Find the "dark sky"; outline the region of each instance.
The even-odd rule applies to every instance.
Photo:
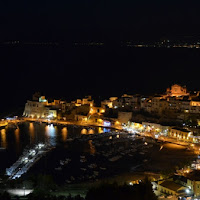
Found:
[[[200,3],[196,1],[165,0],[161,1],[139,0],[95,0],[59,0],[57,1],[53,0],[17,1],[13,0],[7,1],[5,0],[0,2],[0,18],[1,30],[0,34],[2,39],[26,38],[31,39],[51,39],[49,40],[67,39],[73,37],[77,39],[94,37],[94,39],[101,39],[115,37],[122,39],[138,37],[142,35],[142,37],[147,37],[171,35],[199,35],[200,16],[199,7]]]
[[[135,93],[142,93],[162,92],[173,83],[180,83],[186,85],[192,89],[200,89],[199,84],[199,76],[198,74],[200,53],[198,49],[180,49],[176,50],[172,49],[134,49],[124,48],[119,45],[121,41],[132,40],[149,40],[154,39],[158,40],[163,37],[173,37],[178,38],[184,36],[190,36],[199,38],[200,28],[200,14],[199,9],[200,3],[197,1],[183,1],[175,0],[171,1],[129,0],[94,0],[66,0],[30,1],[2,0],[0,3],[0,41],[17,40],[29,42],[36,41],[58,41],[60,46],[25,46],[21,45],[17,46],[0,46],[0,56],[1,76],[0,81],[1,87],[0,112],[22,105],[30,98],[35,91],[40,91],[48,96],[59,97],[65,97],[71,99],[88,94],[100,95],[106,97],[119,95],[124,92]],[[102,47],[75,47],[71,45],[78,41],[101,41],[106,44]]]

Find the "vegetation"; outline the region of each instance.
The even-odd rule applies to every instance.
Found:
[[[0,193],[0,200],[11,200],[11,199],[10,195],[6,192],[2,193]]]
[[[105,184],[97,188],[93,188],[89,190],[86,196],[85,200],[108,200],[112,199],[119,200],[125,200],[123,199],[130,200],[157,200],[157,198],[153,192],[151,182],[146,178],[144,181],[139,184],[133,185],[126,185],[120,186],[115,183],[113,184]]]
[[[79,195],[78,195],[74,197],[73,198],[70,194],[68,197],[62,196],[56,196],[52,195],[48,194],[50,195],[35,194],[30,194],[29,196],[28,194],[28,199],[26,200],[84,200],[84,198],[83,198]]]
[[[125,200],[123,199],[130,200],[157,200],[157,198],[153,192],[151,182],[147,179],[149,178],[145,178],[145,180],[135,185],[126,185],[128,184],[120,185],[116,184],[118,183],[108,184],[104,184],[96,188],[91,188],[87,193],[85,198],[84,198],[79,195],[73,197],[70,195],[66,197],[64,196],[56,196],[51,194],[51,192],[46,192],[43,190],[36,190],[31,194],[27,195],[27,200],[95,200],[109,200],[113,199],[118,200]],[[11,198],[9,194],[5,192],[6,193],[0,194],[0,199],[6,200],[10,200]],[[20,199],[19,197],[15,197],[16,200]]]

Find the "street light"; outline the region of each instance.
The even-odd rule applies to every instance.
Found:
[[[25,197],[25,186],[23,186],[24,194]]]

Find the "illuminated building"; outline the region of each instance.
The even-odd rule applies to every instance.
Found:
[[[113,102],[117,100],[119,98],[115,97],[110,97],[109,100],[105,100],[101,102],[101,106],[103,107],[108,106],[109,108],[113,108]]]
[[[145,131],[149,132],[152,131],[156,133],[161,133],[165,135],[167,134],[169,130],[169,126],[165,126],[160,124],[147,122],[142,122],[143,127],[144,125]]]
[[[105,108],[93,106],[92,108],[91,106],[89,113],[92,114],[97,114],[101,115],[101,114],[105,113]]]
[[[87,122],[88,120],[88,116],[86,115],[82,115],[78,114],[76,115],[75,116],[75,120],[81,122]]]
[[[186,189],[188,189],[188,188],[180,184],[175,182],[171,179],[169,180],[159,181],[157,185],[157,190],[161,193],[169,195],[180,196],[182,195],[183,191],[185,191],[184,194],[186,193]]]
[[[38,118],[45,118],[49,115],[49,111],[48,107],[47,107],[41,102],[29,101],[29,99],[25,105],[25,107],[24,111],[23,116],[27,117]]]
[[[173,195],[177,197],[186,197],[184,196],[199,198],[200,196],[200,171],[198,170],[192,170],[191,172],[187,173],[184,175],[175,175],[171,178],[163,180],[158,181],[157,183],[155,182],[153,182],[154,187],[156,187],[159,192],[163,194]]]
[[[190,172],[183,175],[185,176],[178,176],[175,180],[176,182],[181,183],[181,184],[186,186],[189,190],[191,194],[194,194],[194,198],[195,197],[199,198],[200,196],[200,170],[193,170]]]
[[[151,112],[157,113],[161,115],[163,111],[167,109],[168,107],[168,102],[165,100],[161,98],[163,97],[158,96],[160,97],[153,97],[151,101]]]
[[[140,96],[138,95],[129,95],[125,94],[123,95],[119,98],[113,101],[113,108],[127,108],[131,111],[132,110],[139,110],[140,108]]]
[[[150,113],[152,110],[151,108],[152,104],[151,105],[152,100],[149,98],[142,98],[141,101],[141,109],[145,111]]]
[[[84,105],[88,105],[93,106],[94,104],[94,99],[93,101],[91,96],[86,96],[85,98],[81,99],[76,99],[76,100],[71,102],[71,104],[73,104],[78,107],[79,106]]]
[[[25,108],[23,114],[23,116],[27,117],[36,118],[46,118],[53,119],[57,118],[57,110],[60,106],[60,101],[58,100],[54,100],[53,102],[49,103],[48,100],[45,99],[45,96],[42,96],[38,98],[38,101],[34,100],[32,101],[28,100],[26,104],[25,103]],[[33,98],[35,99],[35,97]]]
[[[177,84],[175,84],[171,86],[171,89],[169,88],[168,87],[166,92],[168,96],[173,96],[178,97],[183,96],[187,96],[190,94],[186,92],[188,91],[187,90],[186,86],[183,86],[183,87]]]
[[[192,136],[193,136],[191,131],[188,131],[188,130],[175,127],[171,128],[170,128],[168,135],[171,137],[176,138],[179,140],[187,141],[191,141],[192,140]]]

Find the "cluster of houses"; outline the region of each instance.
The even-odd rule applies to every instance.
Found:
[[[155,113],[159,115],[161,115],[167,113],[180,113],[178,114],[185,113],[200,114],[200,100],[199,91],[196,91],[189,93],[186,88],[176,84],[171,86],[172,87],[167,89],[166,94],[162,95],[158,95],[153,97],[143,98],[141,101],[141,108],[151,113]]]
[[[198,199],[198,198],[200,195],[200,177],[199,170],[196,170],[192,171],[186,175],[175,175],[169,178],[162,180],[157,181],[153,183],[154,189],[156,189],[160,194],[164,194],[167,195],[173,199],[182,199]]]
[[[129,112],[119,112],[115,110],[115,116],[113,117],[108,114],[110,110],[118,107],[119,106],[117,102],[121,102],[121,98],[113,97],[109,98],[109,100],[105,100],[100,102],[95,102],[90,95],[82,99],[77,99],[73,101],[69,102],[64,101],[60,100],[56,100],[50,101],[45,98],[45,96],[40,96],[40,93],[34,93],[32,100],[28,100],[26,104],[24,109],[23,116],[26,117],[38,119],[54,119],[72,121],[76,121],[84,123],[95,123],[101,125],[109,126],[113,125],[117,125],[128,122],[132,117],[132,113],[130,109]],[[129,95],[123,95],[122,99],[123,98],[127,99],[128,96],[130,105],[132,105],[131,96]]]
[[[158,199],[164,199],[164,196],[168,197],[165,199],[184,199],[182,200],[191,199],[198,200],[200,197],[200,158],[198,155],[198,157],[191,165],[186,167],[181,170],[177,170],[177,173],[167,178],[158,180],[153,182],[152,181],[154,191],[155,191],[160,198]]]
[[[169,118],[172,117],[179,120],[184,119],[189,115],[195,115],[198,119],[198,114],[200,114],[200,99],[199,92],[188,92],[186,88],[176,84],[168,88],[165,94],[161,95],[157,95],[146,97],[139,95],[132,95],[124,94],[119,97],[110,97],[109,99],[97,102],[91,96],[87,96],[82,99],[77,99],[68,103],[64,100],[53,100],[51,101],[38,93],[35,93],[32,100],[28,100],[25,106],[23,115],[26,117],[37,118],[51,119],[66,120],[73,120],[81,122],[95,123],[111,125],[120,124],[125,124],[133,119],[135,113],[143,112],[162,117],[164,116]]]
[[[70,121],[74,121],[85,124],[92,124],[104,126],[113,126],[115,127],[123,125],[128,129],[143,132],[148,132],[154,135],[155,138],[163,135],[182,141],[196,143],[200,141],[199,136],[195,136],[189,126],[185,128],[180,127],[170,126],[167,124],[158,123],[151,121],[134,121],[133,118],[137,113],[144,112],[151,114],[155,114],[160,117],[164,115],[175,116],[179,119],[189,115],[193,115],[198,118],[198,114],[200,114],[200,92],[188,92],[186,88],[176,84],[168,88],[165,94],[146,97],[139,95],[132,95],[124,94],[119,97],[110,97],[109,99],[97,102],[89,96],[69,102],[62,100],[49,100],[37,93],[34,94],[32,100],[28,100],[25,106],[23,116],[26,117],[38,119],[54,119]],[[200,174],[193,174],[195,173],[200,173],[195,171],[185,176],[175,176],[169,179],[158,181],[155,185],[158,191],[176,196],[185,195],[193,193],[197,196],[200,196]]]

